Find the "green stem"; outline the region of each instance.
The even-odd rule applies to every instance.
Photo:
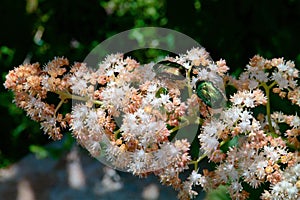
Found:
[[[271,116],[271,105],[270,101],[271,103],[270,96],[270,90],[276,83],[277,82],[273,82],[272,84],[268,86],[266,83],[262,83],[262,85],[265,90],[267,98],[267,103],[266,108],[267,118],[269,126],[269,130],[272,132],[276,132],[275,131],[272,125]]]
[[[55,116],[57,112],[62,105],[65,101],[66,99],[62,97],[61,98],[61,99],[55,110],[54,114]]]
[[[203,121],[200,117],[195,118],[193,117],[181,117],[180,119],[183,121],[185,121],[179,125],[175,127],[170,130],[170,133],[172,133],[180,129],[181,128],[182,128],[191,124],[196,124],[200,125],[204,122]]]
[[[269,89],[273,89],[271,88],[277,84],[277,83],[275,80],[269,87]]]
[[[192,95],[192,88],[190,82],[190,77],[191,79],[190,75],[192,67],[189,69],[188,70],[186,74],[187,84],[189,97],[193,96]]]
[[[194,164],[194,169],[197,170],[198,168],[198,163],[206,157],[207,157],[207,154],[203,154],[203,155],[199,157],[196,161],[191,161],[190,164]]]
[[[88,98],[90,97],[85,97],[74,95],[68,92],[58,91],[54,92],[59,95],[61,99],[72,99],[82,101],[91,101],[95,104],[102,105],[102,102],[98,100],[92,100]]]
[[[190,123],[188,120],[183,123],[175,127],[170,130],[170,134],[180,129],[181,128],[182,128],[189,125]]]
[[[194,170],[197,170],[198,168],[198,163],[206,157],[207,157],[207,154],[204,154],[201,156],[196,160],[190,162],[189,164],[194,164]],[[227,142],[223,141],[220,143],[220,147],[221,147]]]

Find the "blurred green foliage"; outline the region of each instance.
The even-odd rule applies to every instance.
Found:
[[[231,199],[228,193],[228,188],[225,186],[222,185],[220,186],[214,190],[209,192],[208,191],[206,198],[209,200],[229,200]]]
[[[195,39],[209,51],[213,59],[225,58],[233,73],[238,74],[253,55],[260,54],[268,58],[275,57],[283,57],[296,61],[296,65],[300,66],[300,31],[299,27],[300,15],[300,0],[271,0],[261,1],[257,0],[249,1],[229,0],[225,1],[219,0],[188,0],[184,1],[170,0],[157,1],[153,0],[129,0],[92,0],[88,1],[78,0],[28,0],[24,1],[12,0],[0,0],[0,55],[1,83],[3,83],[7,72],[23,62],[39,62],[43,65],[55,56],[65,56],[71,61],[83,61],[87,54],[99,43],[115,34],[135,27],[154,26],[169,28],[179,31]],[[24,112],[19,109],[12,103],[13,95],[4,89],[4,85],[0,84],[0,108],[1,118],[0,122],[2,138],[0,140],[0,167],[6,166],[27,154],[29,150],[40,153],[42,157],[47,153],[40,146],[50,141],[41,131],[38,124],[27,118]],[[148,52],[149,56],[154,57],[157,52]],[[137,42],[143,44],[143,38]]]

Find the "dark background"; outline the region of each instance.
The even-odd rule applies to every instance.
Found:
[[[300,0],[254,0],[250,1],[230,0],[225,1],[219,0],[187,0],[183,1],[169,0],[156,1],[152,0],[145,1],[141,0],[112,0],[108,1],[96,0],[22,0],[0,0],[0,72],[1,76],[0,95],[1,131],[0,148],[0,167],[6,166],[18,160],[31,151],[36,152],[44,150],[40,146],[49,142],[48,136],[44,135],[38,124],[27,118],[25,113],[12,103],[13,95],[4,89],[3,84],[7,72],[25,61],[34,62],[39,62],[43,65],[56,56],[65,56],[71,61],[83,61],[86,56],[95,46],[111,36],[120,32],[136,27],[156,26],[168,28],[182,32],[196,40],[211,53],[211,57],[215,60],[222,58],[226,60],[228,65],[231,69],[230,73],[239,73],[253,55],[258,54],[268,58],[277,57],[283,57],[288,60],[294,60],[298,67],[300,63]],[[36,36],[38,32],[42,33],[41,37]]]

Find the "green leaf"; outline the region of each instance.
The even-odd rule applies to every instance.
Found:
[[[8,48],[10,47],[4,46],[0,46],[0,61],[1,61],[0,63],[3,62],[3,64],[7,65],[7,66],[11,64],[12,61],[14,56],[15,50]]]
[[[35,154],[38,159],[43,159],[49,157],[56,159],[60,158],[64,153],[70,151],[73,146],[75,142],[75,139],[69,134],[65,134],[64,139],[60,141],[54,145],[40,146],[42,145],[30,145],[29,149],[30,151],[31,152]]]
[[[223,144],[220,149],[224,152],[227,152],[231,146],[232,147],[237,146],[239,143],[239,138],[241,137],[245,137],[243,136],[236,136],[234,137],[230,140]]]
[[[198,137],[201,131],[201,126],[197,125],[189,125],[194,127],[191,128],[191,130],[195,130],[196,128],[196,126],[198,126],[197,129],[197,133],[194,138],[191,144],[190,150],[190,154],[192,158],[192,159],[196,159],[200,156],[202,156],[198,154],[200,154],[200,146],[199,139]]]
[[[25,120],[17,126],[12,132],[12,137],[14,138],[18,138],[25,129],[28,128],[28,123],[27,125]]]
[[[208,200],[231,200],[231,199],[228,193],[228,189],[227,186],[222,185],[220,186],[214,190],[208,192],[206,198]]]
[[[49,156],[49,152],[45,147],[37,145],[30,145],[29,149],[31,152],[35,154],[38,159],[43,159]]]

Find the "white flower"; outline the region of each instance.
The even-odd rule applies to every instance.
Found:
[[[297,116],[297,112],[295,116],[293,116],[293,120],[292,120],[290,125],[296,128],[299,128],[300,126],[300,117]]]
[[[297,188],[289,190],[291,189],[289,188],[293,188],[293,185],[290,183],[284,180],[273,186],[272,191],[273,194],[278,196],[279,197],[283,197],[279,199],[284,199],[282,198],[287,197],[289,199],[295,199],[296,195],[297,197]],[[296,190],[296,193],[293,192],[295,192]]]
[[[236,181],[235,181],[231,183],[230,188],[235,192],[239,192],[243,190],[243,188],[240,182]]]
[[[254,98],[253,97],[249,95],[248,97],[247,95],[244,101],[245,106],[247,107],[251,107],[251,108],[255,107],[254,102]]]
[[[203,127],[203,132],[208,135],[211,136],[215,135],[217,132],[217,126],[214,126],[212,122],[211,124],[209,124]]]
[[[171,157],[175,157],[178,156],[179,152],[179,149],[176,148],[175,145],[170,145],[169,148],[169,154]]]
[[[258,87],[259,83],[257,80],[251,79],[249,81],[249,88],[250,90],[254,89]]]
[[[86,105],[80,104],[78,104],[72,107],[72,109],[71,118],[72,116],[71,126],[70,130],[71,129],[75,135],[75,137],[81,140],[81,139],[86,137],[87,128],[85,119],[86,119],[89,113],[88,107]]]
[[[250,114],[251,113],[245,110],[241,113],[240,112],[240,117],[241,121],[249,121],[254,117]]]
[[[286,189],[287,194],[289,199],[292,199],[297,197],[298,196],[297,193],[298,195],[298,190],[296,186],[294,184],[293,186]]]
[[[106,113],[102,112],[97,112],[97,111],[93,109],[91,110],[90,110],[85,121],[86,125],[91,133],[92,134],[98,135],[102,134],[103,130],[103,125],[105,124],[100,124],[99,118],[101,117],[97,115],[99,114],[103,114],[103,115]]]
[[[189,177],[189,179],[192,183],[196,185],[200,185],[200,184],[202,180],[202,175],[200,174],[198,174],[198,172],[194,170],[193,170]]]
[[[257,169],[263,169],[268,166],[268,161],[266,160],[259,160],[256,164]]]
[[[142,149],[140,150],[136,150],[131,156],[132,161],[134,161],[129,164],[129,172],[130,170],[133,174],[137,174],[144,173],[151,169],[152,160],[154,160],[153,154],[149,153],[147,153]]]
[[[191,65],[187,62],[183,62],[185,63],[181,63],[183,64],[181,65],[187,69],[189,69],[193,66]]]
[[[272,145],[271,147],[269,146],[265,146],[264,148],[264,152],[268,159],[269,157],[273,162],[277,162],[279,159],[281,155],[280,155],[276,152],[278,152],[277,148],[275,151],[275,149]]]
[[[255,136],[255,132],[259,130],[261,127],[260,122],[259,124],[259,120],[258,122],[254,117],[251,124],[250,132],[251,130],[251,134],[254,134]]]
[[[286,65],[281,63],[282,64],[277,65],[278,71],[283,72],[288,70],[290,68]]]
[[[111,76],[114,75],[114,70],[112,69],[108,69],[110,70],[107,70],[105,75],[107,76]]]
[[[288,86],[288,80],[286,80],[286,78],[281,74],[283,73],[277,72],[273,72],[272,77],[274,81],[276,81],[280,89],[287,88]]]
[[[167,93],[166,95],[164,94],[160,94],[161,103],[164,104],[168,104],[166,103],[170,102],[170,99],[169,101],[170,97]]]
[[[198,136],[201,144],[201,149],[205,150],[204,151],[204,154],[206,154],[210,155],[212,152],[216,150],[219,144],[219,142],[216,137],[213,137],[206,134],[201,134]]]
[[[269,80],[268,75],[268,73],[264,73],[266,72],[260,70],[259,72],[258,70],[254,76],[259,82],[267,82]]]
[[[136,151],[136,153],[134,157],[134,159],[141,160],[141,161],[145,159],[146,155],[145,157],[145,152],[142,148],[141,150]]]
[[[52,130],[52,129],[56,127],[56,118],[51,116],[46,116],[45,119],[45,121],[41,122],[41,129],[43,129],[44,133],[47,133]]]
[[[300,178],[300,163],[296,165],[292,168],[292,172],[297,176]]]
[[[49,79],[49,75],[46,75],[42,76],[42,78],[41,83],[44,88],[50,91],[51,89],[51,87],[48,81]]]
[[[187,58],[189,60],[194,61],[200,59],[202,57],[207,57],[208,55],[208,54],[204,48],[200,48],[198,47],[196,48],[192,48],[191,50],[187,51],[186,59]]]
[[[240,126],[242,132],[246,132],[250,130],[251,126],[250,125],[250,121],[243,121],[239,123],[239,127]]]
[[[165,167],[169,165],[171,162],[170,163],[170,158],[168,154],[168,151],[165,150],[169,149],[169,146],[167,145],[171,145],[169,143],[165,143],[161,145],[161,149],[158,149],[158,150],[154,152],[154,158],[155,158],[152,164],[152,168],[160,169]]]
[[[241,95],[238,94],[240,93],[235,93],[232,97],[231,95],[230,101],[233,102],[234,105],[241,105],[243,103],[244,99],[245,98]]]
[[[227,124],[228,127],[230,127],[237,121],[238,121],[242,112],[242,108],[241,108],[234,106],[228,109],[223,112],[222,119],[223,119],[225,124]]]
[[[206,68],[202,68],[204,69],[199,70],[197,78],[197,80],[208,80],[209,79],[209,75],[210,71],[209,73]]]
[[[124,69],[124,65],[120,64],[119,64],[115,66],[115,72],[121,72],[122,69]]]
[[[74,75],[70,78],[71,88],[71,89],[74,94],[83,95],[81,96],[86,95],[87,91],[87,81],[79,76],[78,78],[76,75]]]
[[[100,156],[106,157],[105,162],[105,163],[110,165],[111,166],[121,170],[128,170],[128,167],[129,165],[132,161],[132,155],[130,152],[124,151],[119,147],[114,145],[111,145],[107,138],[102,142],[103,142],[106,148],[105,152],[102,152],[106,154]]]
[[[129,104],[130,100],[130,95],[132,92],[134,88],[132,88],[128,85],[130,84],[123,83],[119,83],[123,85],[119,86],[118,86],[116,82],[114,82],[109,84],[108,84],[106,88],[102,91],[103,101],[104,105],[108,107],[110,105],[114,106],[115,109],[121,109]]]
[[[156,84],[150,84],[147,90],[149,92],[156,92],[158,89]]]

